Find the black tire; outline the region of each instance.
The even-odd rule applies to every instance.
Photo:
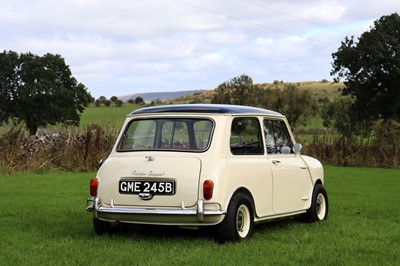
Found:
[[[312,196],[312,200],[310,208],[307,211],[304,215],[304,218],[305,222],[310,222],[308,223],[315,222],[326,220],[328,217],[328,208],[329,210],[328,198],[327,193],[323,185],[319,183],[315,185]]]
[[[97,235],[101,235],[109,233],[111,230],[112,226],[110,222],[103,221],[96,218],[93,219],[93,224],[94,230]]]
[[[229,204],[227,212],[224,219],[217,227],[217,239],[220,243],[229,242],[236,242],[248,239],[252,236],[253,232],[254,222],[253,207],[251,198],[247,194],[241,193],[237,193],[233,195],[233,196]]]

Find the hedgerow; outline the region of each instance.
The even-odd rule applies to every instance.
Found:
[[[112,129],[104,128],[96,124],[92,124],[83,129],[73,128],[68,128],[45,131],[33,136],[29,136],[25,130],[20,127],[14,127],[0,135],[0,172],[7,173],[30,170],[39,171],[43,171],[51,169],[57,169],[76,172],[89,171],[95,170],[100,160],[107,157],[113,147],[118,132]]]

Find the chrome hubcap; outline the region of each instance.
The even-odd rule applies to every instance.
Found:
[[[236,223],[237,227],[237,231],[239,232],[243,232],[244,222],[244,220],[243,213],[239,210],[237,214]]]

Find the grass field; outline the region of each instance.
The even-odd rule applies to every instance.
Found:
[[[111,106],[109,107],[102,105],[100,107],[96,107],[93,105],[87,106],[81,116],[80,126],[83,127],[87,126],[89,124],[98,124],[102,126],[112,127],[113,128],[120,129],[122,126],[125,119],[128,114],[137,109],[143,107],[135,104],[131,104],[126,102],[120,107]]]
[[[125,119],[128,114],[137,109],[144,107],[137,105],[128,103],[124,103],[123,107],[118,107],[112,106],[108,107],[104,106],[96,107],[92,105],[86,107],[84,111],[81,115],[80,127],[84,128],[90,124],[98,124],[105,127],[119,129],[121,128]],[[323,121],[321,117],[317,116],[318,117],[314,117],[308,121],[307,128],[323,128]]]
[[[243,243],[218,245],[208,231],[199,231],[145,227],[132,227],[127,233],[99,237],[94,234],[91,223],[91,215],[85,212],[86,200],[88,196],[88,181],[95,173],[78,173],[50,172],[42,174],[26,173],[0,176],[0,265],[244,265],[400,265],[400,170],[326,167],[326,183],[330,204],[330,216],[327,221],[317,224],[305,224],[295,219],[264,224],[255,227],[255,234],[251,240]]]
[[[109,107],[102,105],[96,108],[93,104],[86,108],[81,116],[81,126],[85,126],[92,123],[119,128],[121,127],[125,119],[125,116],[134,110],[143,107],[126,102],[120,107],[116,107],[112,105]],[[321,99],[326,97],[332,99],[341,96],[341,88],[345,85],[342,83],[337,83],[314,81],[307,81],[294,83],[300,90],[309,90],[315,98]],[[209,102],[215,92],[214,90],[206,90],[206,91],[199,93],[187,95],[183,97],[169,101],[169,102],[180,103],[196,102],[197,99],[201,99],[205,102]],[[316,128],[322,128],[322,120],[319,116],[312,119],[307,127]],[[258,84],[267,88],[274,85],[270,83]],[[277,87],[283,88],[286,83],[279,83]]]

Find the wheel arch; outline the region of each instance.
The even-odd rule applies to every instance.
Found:
[[[309,195],[309,199],[307,203],[306,209],[309,209],[311,207],[312,201],[313,192],[316,185],[319,184],[323,186],[323,181],[319,178],[317,179],[316,179],[313,185],[313,186],[310,187]]]
[[[235,194],[240,193],[246,194],[250,199],[251,206],[253,210],[253,214],[254,218],[256,215],[256,211],[254,198],[251,192],[247,188],[243,187],[239,187],[230,195],[229,199],[226,204],[226,208],[227,210],[228,206],[232,199]]]
[[[254,204],[254,200],[252,195],[248,189],[243,187],[240,187],[235,190],[232,193],[227,204],[227,212],[222,222],[217,225],[216,230],[216,235],[217,239],[220,243],[231,242],[236,242],[248,239],[252,236],[255,220]]]
[[[314,184],[314,186],[317,184],[319,184],[323,185],[323,183],[321,179],[317,179]]]

